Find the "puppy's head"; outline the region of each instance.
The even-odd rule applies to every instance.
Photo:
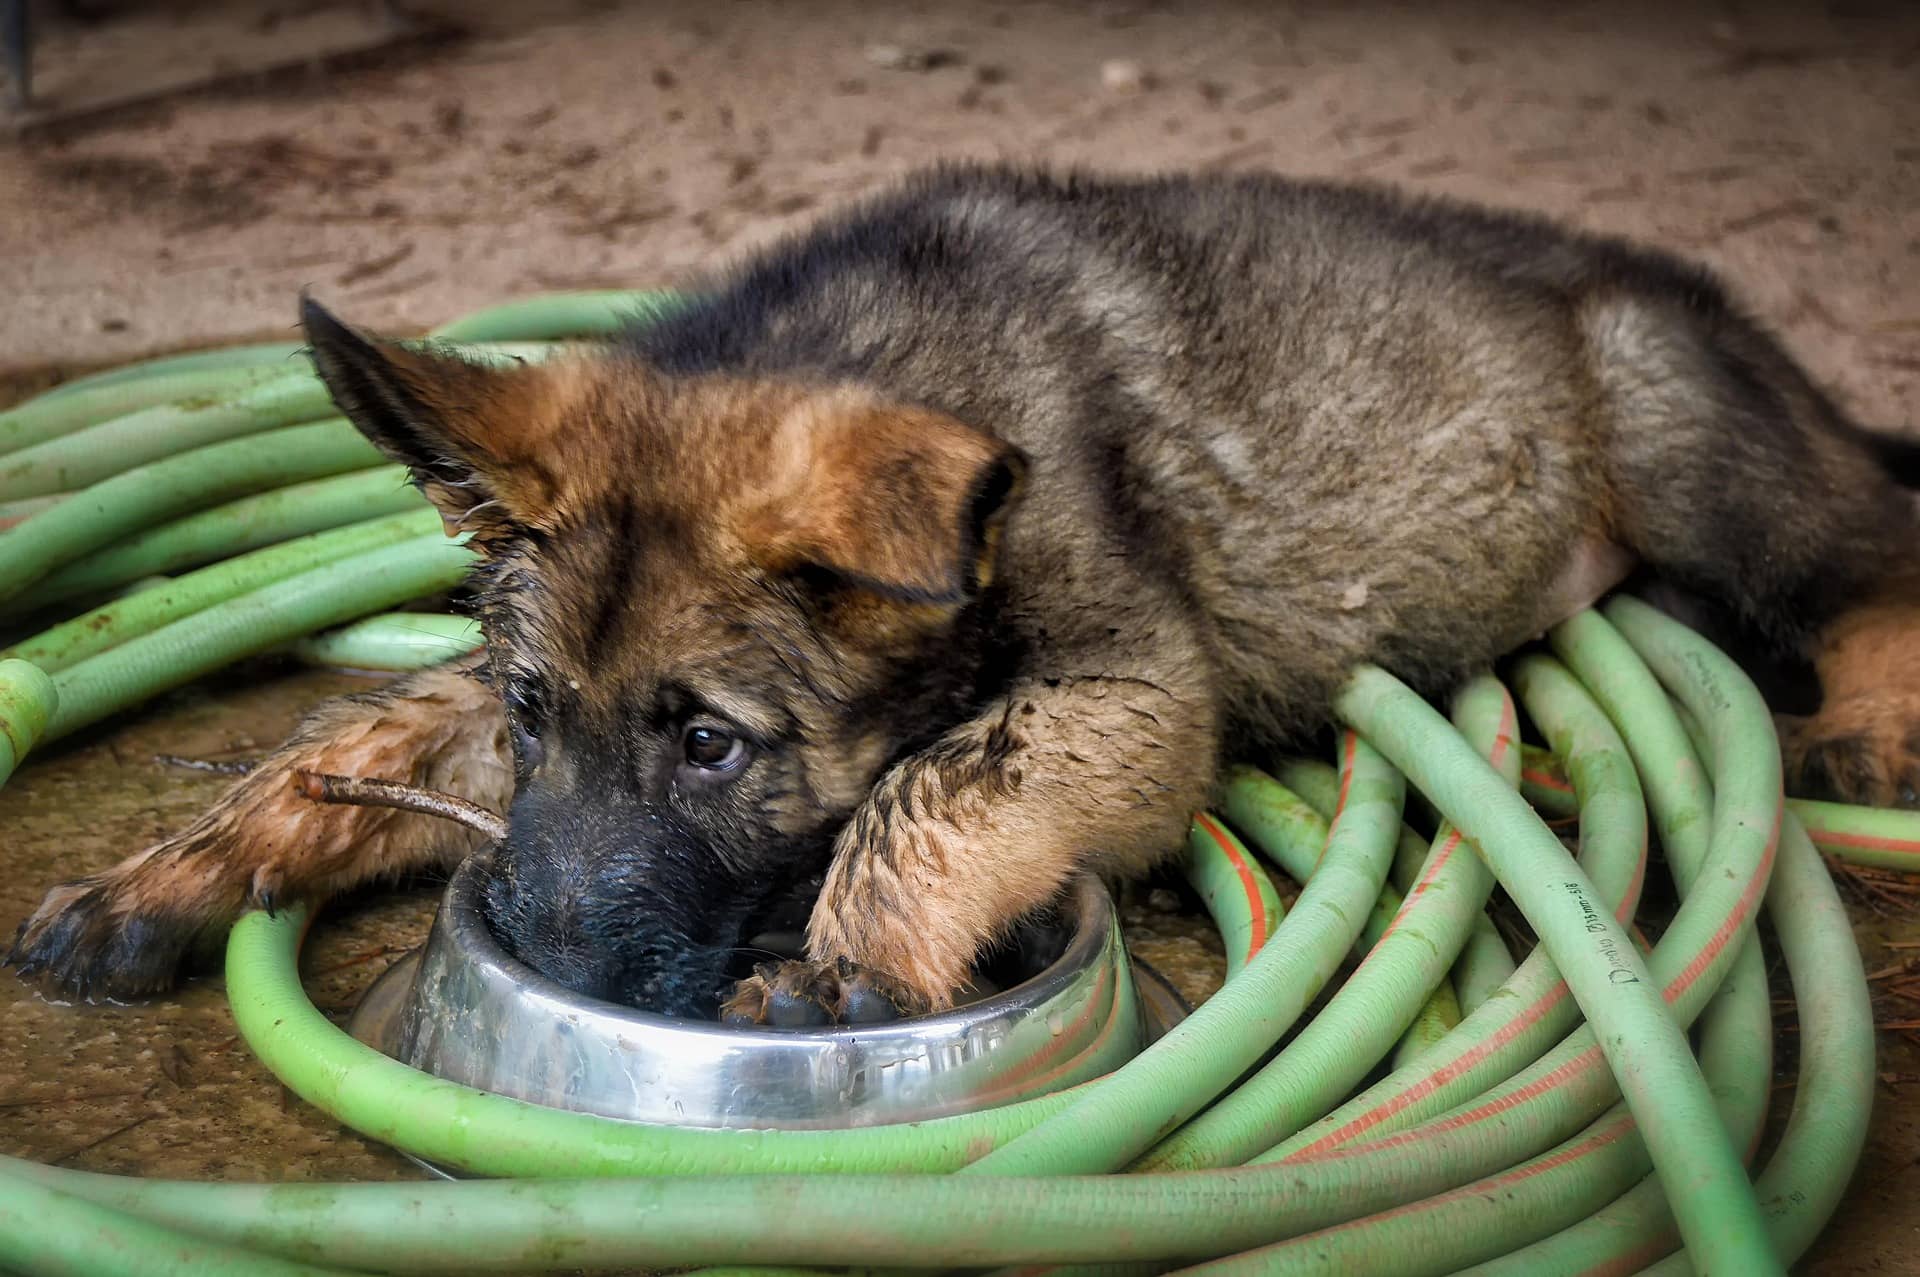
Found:
[[[420,489],[484,554],[476,576],[492,675],[509,712],[519,783],[489,896],[495,931],[526,962],[579,991],[673,1014],[709,1015],[745,929],[767,906],[825,868],[834,837],[889,762],[963,717],[983,678],[981,633],[997,538],[1023,469],[1017,452],[991,436],[933,411],[891,403],[843,386],[659,375],[625,355],[606,353],[485,366],[417,345],[374,344],[309,301],[302,314],[316,365],[339,406],[372,441],[409,466]]]

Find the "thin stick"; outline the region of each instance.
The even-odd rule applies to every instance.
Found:
[[[505,838],[508,826],[504,818],[477,804],[456,796],[395,781],[344,776],[297,770],[293,774],[295,786],[308,799],[319,802],[394,808],[454,820],[496,841]]]

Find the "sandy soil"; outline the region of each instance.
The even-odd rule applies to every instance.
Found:
[[[239,83],[0,146],[0,373],[16,390],[71,369],[162,350],[288,333],[297,290],[308,288],[355,320],[399,332],[526,291],[666,283],[782,232],[912,166],[939,157],[1006,158],[1129,169],[1258,167],[1379,180],[1532,209],[1682,249],[1718,267],[1863,420],[1920,426],[1920,10],[1910,5],[1128,4],[560,3],[457,7],[469,31],[325,70]],[[0,1150],[96,1169],[231,1178],[396,1177],[409,1168],[288,1099],[233,1041],[213,978],[173,1000],[141,1008],[54,1008],[0,979]],[[219,783],[151,763],[153,753],[246,752],[284,732],[299,708],[351,679],[264,674],[244,691],[193,691],[37,761],[0,794],[0,929],[25,913],[47,881],[101,865],[187,819]],[[1911,1208],[1920,1153],[1920,1054],[1905,1034],[1885,1035],[1875,1139],[1848,1201],[1806,1272],[1919,1272],[1920,1215]],[[422,895],[364,902],[323,928],[312,960],[324,998],[343,1006],[425,916]],[[118,40],[197,41],[292,5],[199,5]],[[1870,970],[1901,961],[1920,930],[1897,903],[1859,915]],[[88,37],[53,31],[44,56],[83,58]]]

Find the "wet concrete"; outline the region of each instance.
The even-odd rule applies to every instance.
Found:
[[[235,1036],[214,951],[200,973],[174,996],[137,1006],[53,1004],[9,974],[0,981],[0,1151],[83,1169],[196,1179],[382,1179],[414,1174],[411,1165],[383,1147],[346,1132],[284,1091]],[[154,761],[161,752],[215,758],[247,757],[278,741],[304,707],[329,693],[367,685],[364,679],[307,672],[252,680],[254,685],[227,694],[197,689],[166,698],[123,727],[39,756],[0,793],[0,923],[10,932],[48,884],[103,866],[187,822],[230,781]],[[368,895],[330,910],[308,946],[309,987],[321,1008],[344,1011],[393,955],[418,941],[432,912],[433,892],[425,888]]]

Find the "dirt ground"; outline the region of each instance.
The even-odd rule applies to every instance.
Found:
[[[355,321],[399,332],[528,291],[668,283],[787,230],[910,167],[940,157],[1002,158],[1125,169],[1253,168],[1370,179],[1536,210],[1681,249],[1718,267],[1862,420],[1911,429],[1920,414],[1920,6],[1888,4],[1185,4],[527,3],[465,6],[443,2],[465,31],[289,74],[249,78],[0,143],[0,400],[68,370],[165,350],[289,333],[295,296],[305,287]],[[396,1178],[411,1168],[290,1099],[233,1038],[216,977],[147,1007],[57,1007],[0,978],[0,1150],[97,1170],[229,1179]],[[274,742],[304,706],[359,679],[265,671],[190,690],[35,760],[0,794],[0,928],[9,931],[49,882],[101,866],[184,822],[222,782],[152,762],[155,753],[239,756]],[[1804,1272],[1920,1273],[1920,1052],[1909,1032],[1886,1032],[1874,1137],[1852,1192]],[[101,47],[190,53],[327,4],[159,5],[85,31],[51,25],[42,46],[42,84],[78,85]],[[393,953],[419,938],[429,892],[361,900],[331,915],[310,952],[316,997],[342,1009]],[[1920,926],[1898,893],[1860,904],[1858,929],[1870,971],[1898,965],[1920,946]]]

